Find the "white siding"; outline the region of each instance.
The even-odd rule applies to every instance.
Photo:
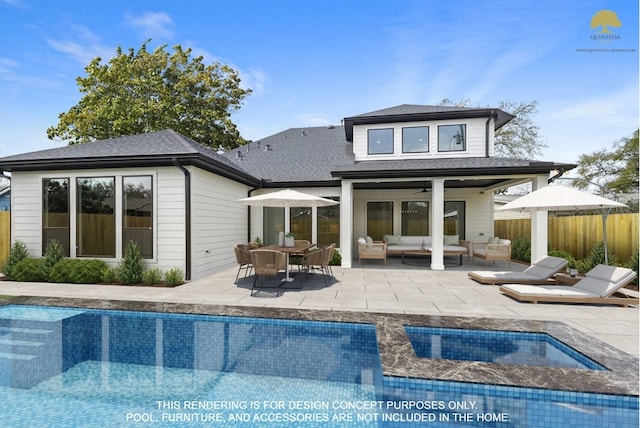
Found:
[[[197,279],[233,266],[236,262],[233,250],[233,244],[247,242],[247,207],[239,203],[238,199],[246,197],[248,187],[239,183],[196,168],[189,168],[191,173],[192,199],[192,279]]]
[[[30,254],[35,257],[41,256],[41,182],[39,174],[30,172],[20,173],[15,172],[12,174],[11,187],[11,233],[12,243],[19,240],[23,242],[29,249]]]
[[[357,125],[353,127],[353,148],[356,161],[369,160],[388,160],[409,159],[442,158],[486,157],[486,118],[476,118],[474,119],[446,120],[419,122],[408,122],[383,124]],[[438,152],[438,125],[458,125],[465,124],[467,134],[466,151]],[[402,153],[402,127],[429,126],[429,153]],[[367,129],[383,129],[392,127],[394,131],[394,153],[382,155],[369,155],[367,143]],[[489,139],[490,143],[489,156],[493,155],[493,119],[489,125],[490,131]]]
[[[155,242],[156,256],[154,262],[147,262],[148,266],[160,268],[165,272],[175,267],[186,273],[186,250],[185,241],[186,237],[185,218],[185,181],[184,174],[178,169],[174,167],[162,167],[158,169],[157,178],[154,183],[156,191],[155,210],[156,225]]]

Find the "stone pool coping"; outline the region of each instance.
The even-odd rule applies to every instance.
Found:
[[[448,381],[581,392],[639,396],[639,363],[637,358],[589,336],[561,322],[423,315],[279,308],[116,300],[66,298],[33,296],[16,296],[1,301],[0,305],[11,304],[75,307],[82,308],[212,315],[318,321],[347,322],[371,324],[375,326],[383,374],[392,377]],[[527,366],[469,361],[458,361],[417,357],[403,326],[414,326],[547,333],[609,369],[600,371],[579,369]]]

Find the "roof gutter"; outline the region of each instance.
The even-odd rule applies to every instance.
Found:
[[[182,165],[181,165],[178,159],[174,157],[172,160],[175,167],[182,171],[185,177],[185,279],[190,281],[191,277],[191,211],[191,173]]]
[[[496,114],[495,110],[492,110],[486,122],[485,127],[485,157],[490,157],[490,140],[489,142],[490,136],[490,130],[489,126],[492,118],[496,117],[497,114]]]

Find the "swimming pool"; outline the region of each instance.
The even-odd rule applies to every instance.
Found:
[[[346,323],[70,308],[56,308],[10,305],[0,308],[0,404],[3,408],[3,423],[9,426],[269,426],[450,426],[559,426],[593,427],[608,426],[638,426],[638,397],[582,393],[400,378],[383,376],[375,329],[372,324]]]

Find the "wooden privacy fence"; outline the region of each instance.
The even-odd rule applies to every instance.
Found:
[[[550,248],[569,252],[575,259],[584,259],[590,252],[596,243],[603,240],[602,215],[582,215],[574,216],[550,217],[548,223],[548,238]],[[619,261],[625,263],[638,248],[638,213],[627,213],[623,214],[609,214],[607,221],[607,241],[610,254],[615,255]],[[531,238],[531,219],[510,219],[508,220],[496,220],[494,226],[494,235],[514,241],[517,238]]]
[[[10,239],[10,211],[0,211],[0,265],[8,255],[11,244]]]

